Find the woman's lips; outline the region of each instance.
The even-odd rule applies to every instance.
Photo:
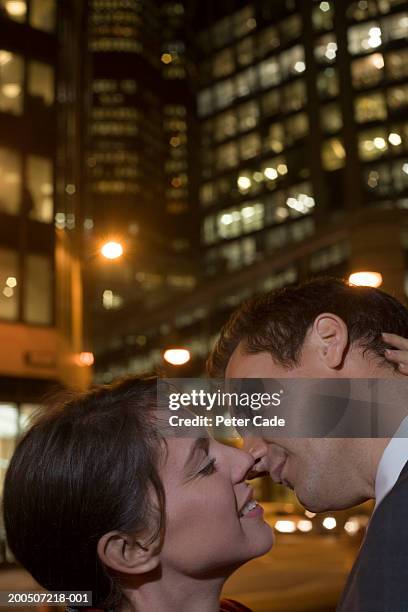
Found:
[[[251,510],[244,515],[240,517],[242,519],[241,520],[249,518],[258,518],[263,516],[264,512],[263,508],[260,504],[256,503],[256,506]]]

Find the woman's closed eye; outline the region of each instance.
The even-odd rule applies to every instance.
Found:
[[[209,457],[207,462],[205,466],[203,468],[198,471],[197,475],[201,475],[206,476],[211,474],[215,472],[216,470],[216,459],[214,458]]]

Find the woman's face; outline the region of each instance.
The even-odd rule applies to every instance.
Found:
[[[245,505],[253,499],[253,490],[244,480],[248,471],[253,466],[253,458],[243,451],[220,444],[213,439],[208,437],[199,439],[181,438],[167,438],[168,455],[165,464],[160,471],[166,495],[166,529],[161,558],[162,564],[185,575],[198,576],[210,575],[215,570],[228,570],[268,551],[273,544],[273,532],[264,520],[262,508],[258,505],[251,510],[251,505]]]

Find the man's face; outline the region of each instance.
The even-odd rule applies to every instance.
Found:
[[[361,474],[365,471],[359,469],[362,453],[361,440],[341,438],[286,438],[266,439],[247,436],[244,448],[258,460],[257,472],[268,472],[275,482],[280,482],[294,490],[300,502],[311,511],[319,512],[330,509],[341,509],[361,502],[367,499],[366,488],[361,481]],[[225,374],[227,378],[333,378],[341,375],[326,367],[313,348],[306,341],[300,365],[289,370],[275,363],[269,353],[247,354],[239,344],[231,356]],[[365,377],[363,365],[355,375]]]

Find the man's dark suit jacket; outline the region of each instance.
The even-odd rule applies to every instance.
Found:
[[[404,467],[396,484],[379,505],[372,516],[365,538],[348,580],[337,610],[339,612],[408,612],[408,462]]]

